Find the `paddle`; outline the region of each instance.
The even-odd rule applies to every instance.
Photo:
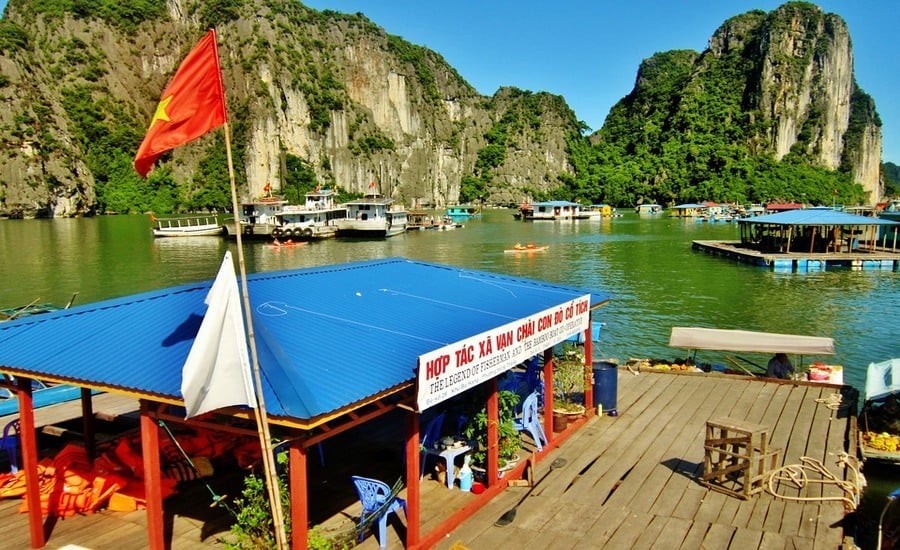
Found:
[[[508,525],[513,522],[516,516],[517,509],[531,493],[536,486],[549,474],[547,474],[535,483],[520,499],[515,506],[505,512],[494,524],[495,526],[502,527]],[[567,461],[565,458],[556,458],[550,465],[550,472],[551,472],[555,469],[560,468],[566,465]]]

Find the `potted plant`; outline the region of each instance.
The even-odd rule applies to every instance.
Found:
[[[520,434],[514,423],[516,412],[515,408],[520,399],[516,393],[508,390],[498,391],[499,411],[498,437],[499,441],[498,452],[500,470],[507,468],[518,459],[518,452],[521,447]],[[463,434],[469,441],[477,443],[471,455],[472,465],[477,468],[485,469],[487,458],[487,427],[488,423],[486,407],[482,406],[479,410],[470,416],[463,429]],[[479,402],[484,403],[483,399]]]
[[[585,367],[583,350],[578,346],[571,344],[566,344],[561,355],[554,359],[553,370],[553,390],[554,398],[553,409],[554,413],[559,413],[571,416],[581,416],[585,411],[583,401],[585,382]]]

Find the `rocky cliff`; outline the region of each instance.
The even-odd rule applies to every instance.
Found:
[[[362,16],[309,10],[294,0],[248,0],[232,4],[233,12],[205,14],[197,4],[181,0],[142,3],[146,11],[131,16],[55,12],[31,0],[12,0],[7,10],[1,34],[18,38],[0,43],[0,94],[9,108],[0,113],[0,211],[53,216],[91,213],[98,205],[95,189],[108,204],[129,174],[118,172],[103,173],[110,164],[125,163],[127,152],[133,154],[164,86],[188,51],[210,23],[216,26],[243,199],[260,195],[267,182],[276,193],[281,188],[286,154],[305,160],[320,182],[360,193],[374,180],[382,191],[401,203],[442,206],[459,198],[462,177],[474,174],[479,151],[487,145],[485,135],[530,94],[513,94],[500,90],[500,100],[481,96],[437,54],[391,35]],[[550,100],[536,105],[538,109],[559,109],[533,113],[539,124],[519,126],[520,138],[499,163],[490,166],[482,199],[493,203],[515,203],[532,191],[557,186],[559,174],[572,172],[565,150],[565,135],[578,135],[577,121],[565,102]],[[208,136],[165,157],[160,165],[170,169],[175,180],[203,185],[202,163],[223,140]],[[99,167],[89,161],[97,155],[106,157]],[[111,132],[128,133],[109,144]]]
[[[705,52],[675,51],[658,53],[642,63],[634,90],[615,106],[593,142],[613,146],[634,156],[651,155],[638,199],[644,198],[664,202],[706,200],[716,193],[721,201],[755,194],[755,200],[778,199],[821,200],[840,181],[849,190],[855,183],[863,190],[852,197],[872,203],[880,198],[881,123],[871,98],[858,87],[854,79],[852,45],[844,20],[806,2],[790,2],[771,12],[753,11],[731,18],[712,34]],[[808,180],[821,176],[820,189],[791,190],[784,180],[798,177],[787,167],[780,171],[765,159],[785,162],[790,155],[790,163],[823,169]],[[767,186],[766,179],[780,183]]]
[[[35,0],[11,0],[0,26],[0,94],[6,107],[0,111],[0,214],[62,216],[89,214],[106,209],[138,211],[163,208],[210,208],[227,203],[223,132],[216,131],[163,157],[148,181],[138,179],[130,165],[161,92],[184,56],[208,27],[216,27],[241,198],[257,197],[268,182],[275,192],[290,184],[295,159],[321,183],[363,193],[374,180],[382,192],[409,206],[443,206],[464,197],[504,204],[551,196],[626,203],[644,197],[666,203],[696,192],[711,200],[711,179],[735,180],[722,155],[786,157],[847,174],[877,200],[881,142],[880,123],[872,100],[855,85],[850,37],[843,20],[808,3],[792,2],[770,13],[755,11],[728,19],[713,35],[705,52],[676,51],[660,53],[641,64],[634,92],[617,104],[593,143],[614,143],[623,157],[602,152],[591,158],[574,113],[560,96],[503,88],[490,97],[481,96],[438,54],[393,36],[363,16],[311,10],[294,0],[239,0],[205,3],[182,0],[146,0],[131,6],[103,0],[67,8]],[[715,134],[717,139],[698,148],[697,135]]]

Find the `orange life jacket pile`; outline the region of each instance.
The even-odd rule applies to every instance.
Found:
[[[110,442],[92,465],[84,448],[70,442],[52,459],[43,459],[38,466],[41,510],[46,515],[52,511],[57,517],[69,517],[77,513],[92,513],[107,503],[109,509],[117,511],[130,511],[144,507],[143,459],[139,434],[131,434]],[[187,456],[192,457],[190,464],[166,432],[159,433],[163,498],[176,494],[178,483],[213,474],[211,460],[233,453],[242,465],[254,455],[258,458],[261,454],[258,440],[210,430],[195,430],[177,434],[178,441]],[[28,512],[29,504],[26,494],[26,477],[23,469],[14,474],[0,474],[0,498],[24,498],[19,512]]]

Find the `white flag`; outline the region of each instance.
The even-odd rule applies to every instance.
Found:
[[[230,252],[226,252],[223,262],[205,302],[209,306],[183,368],[182,393],[184,398],[187,418],[225,407],[239,405],[256,406],[256,398],[253,386],[237,282]]]

